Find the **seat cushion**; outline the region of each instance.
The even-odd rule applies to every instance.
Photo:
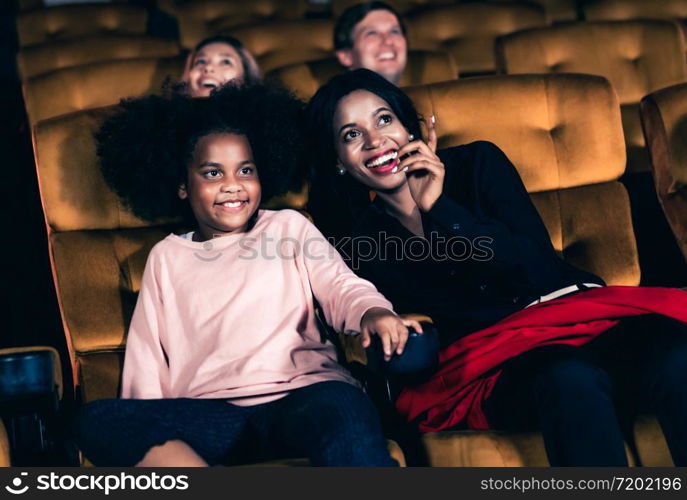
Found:
[[[18,52],[17,59],[22,79],[23,80],[58,69],[109,60],[127,59],[147,57],[169,57],[179,54],[180,50],[178,43],[174,41],[142,35],[106,34],[97,34],[59,41],[55,41],[24,48]]]
[[[580,23],[528,30],[501,38],[498,43],[499,64],[502,71],[509,74],[530,73],[580,73],[600,75],[608,79],[617,91],[622,113],[627,149],[628,172],[648,171],[650,167],[644,150],[644,141],[641,131],[637,106],[643,96],[658,89],[687,80],[687,65],[685,61],[685,46],[682,33],[675,23],[667,21],[609,21]]]
[[[30,79],[23,83],[24,98],[29,121],[33,125],[45,119],[80,110],[112,105],[127,97],[159,92],[166,77],[174,81],[181,77],[184,61],[183,56],[170,58],[141,58],[100,62],[56,70]]]
[[[28,46],[56,40],[62,40],[92,34],[115,33],[142,34],[146,33],[147,13],[146,8],[130,5],[103,4],[99,5],[68,5],[22,11],[17,15],[17,29],[19,37],[20,47]]]
[[[535,4],[499,3],[468,3],[424,10],[407,19],[409,47],[414,49],[433,50],[445,50],[452,55],[463,74],[496,72],[494,45],[497,37],[528,28],[546,25],[545,9]]]
[[[295,64],[273,70],[268,74],[268,78],[274,78],[295,92],[298,97],[305,100],[309,100],[321,86],[334,76],[345,71],[334,56],[325,59]],[[425,84],[456,79],[458,75],[458,69],[453,59],[448,53],[439,51],[409,51],[407,65],[399,83],[400,87]]]
[[[545,467],[549,466],[542,436],[538,433],[511,433],[488,431],[449,431],[437,433],[428,433],[423,436],[423,443],[429,465],[435,467]],[[626,444],[626,451],[629,465],[634,465],[634,461],[629,448]]]
[[[324,59],[333,56],[333,21],[328,19],[309,19],[297,21],[283,21],[228,29],[223,32],[241,40],[245,46],[255,57],[262,71],[266,74],[274,69],[292,64]]]

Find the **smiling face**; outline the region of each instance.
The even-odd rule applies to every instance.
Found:
[[[406,182],[406,175],[403,171],[392,172],[399,162],[398,149],[408,143],[409,133],[392,110],[388,103],[375,94],[366,90],[357,90],[345,96],[339,101],[333,120],[335,148],[340,166],[346,169],[349,174],[373,190],[384,191],[397,189]]]
[[[244,232],[250,219],[259,207],[261,196],[261,189],[251,148],[246,136],[230,133],[217,133],[202,137],[196,144],[191,163],[188,168],[188,183],[179,187],[179,196],[183,199],[188,199],[199,228],[198,232],[203,240]]]
[[[350,69],[366,68],[378,73],[392,83],[397,84],[406,66],[407,54],[407,42],[397,17],[391,12],[387,10],[373,10],[362,19],[353,29],[351,35],[353,42],[353,48],[336,51],[341,64]]]
[[[241,81],[244,76],[244,70],[241,59],[237,51],[231,46],[225,43],[211,43],[204,46],[194,55],[188,75],[191,95],[195,97],[207,97],[213,89],[231,80]]]

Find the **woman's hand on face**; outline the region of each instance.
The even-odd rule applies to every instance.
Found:
[[[398,153],[401,160],[397,169],[405,171],[411,194],[416,203],[421,210],[426,212],[430,210],[443,191],[443,185],[445,170],[444,165],[436,154],[437,136],[435,129],[434,116],[428,124],[428,144],[421,140],[414,140],[400,148]]]
[[[366,311],[361,320],[361,333],[363,337],[362,344],[365,349],[371,344],[371,335],[376,334],[381,338],[385,361],[389,361],[394,353],[398,355],[402,354],[409,335],[408,327],[413,327],[418,333],[422,333],[422,328],[419,322],[413,320],[403,319],[399,317],[391,311],[387,309],[379,307],[373,307]]]

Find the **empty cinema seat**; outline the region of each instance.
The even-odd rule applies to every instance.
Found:
[[[297,96],[306,101],[310,99],[321,85],[325,83],[332,77],[344,71],[336,58],[332,57],[326,59],[291,65],[270,72],[266,77],[276,79],[295,92]],[[407,65],[398,86],[403,87],[456,79],[458,75],[458,69],[452,57],[447,52],[409,51]]]
[[[498,41],[499,63],[501,71],[509,74],[530,73],[586,73],[604,76],[612,83],[618,94],[622,110],[629,172],[646,171],[650,169],[639,118],[639,102],[644,95],[660,88],[687,80],[687,66],[685,60],[685,43],[676,24],[666,21],[627,21],[614,22],[577,23],[529,30],[503,37]]]
[[[333,22],[328,19],[312,19],[308,20],[276,21],[271,23],[251,25],[222,31],[240,40],[255,57],[264,75],[274,69],[292,64],[323,59],[333,56]]]
[[[644,0],[585,0],[581,5],[585,19],[590,21],[609,20],[661,19],[666,19],[687,20],[687,0],[664,0],[651,2]]]
[[[180,39],[182,46],[188,49],[193,49],[195,45],[203,39],[216,34],[221,30],[237,26],[264,23],[268,24],[275,20],[300,19],[304,17],[308,4],[307,0],[253,0],[249,1],[235,0],[231,1],[223,0],[199,0],[178,5],[172,0],[160,3],[160,8],[174,15],[178,19],[180,34]]]
[[[488,140],[499,146],[516,166],[548,230],[555,249],[569,263],[597,274],[612,285],[638,285],[640,276],[627,192],[618,179],[625,169],[625,150],[617,95],[606,79],[590,75],[519,75],[472,78],[411,88],[406,91],[424,117],[435,115],[439,148],[455,146],[477,140]],[[451,431],[425,434],[423,439],[430,466],[548,466],[541,435],[535,433],[515,433],[488,431]],[[644,446],[640,459],[644,465],[669,465],[671,460],[654,418],[637,422],[638,439]]]
[[[524,29],[546,25],[546,16],[543,8],[534,4],[521,4],[506,2],[496,3],[486,2],[484,3],[468,3],[430,9],[408,17],[408,42],[410,48],[426,50],[445,50],[453,56],[463,75],[495,72],[496,68],[494,53],[494,45],[497,37]]]
[[[421,10],[443,5],[450,5],[456,3],[457,0],[383,0],[388,4],[392,6],[398,13],[404,15],[413,13]],[[332,13],[336,18],[345,10],[350,7],[363,2],[360,0],[331,0],[331,7]]]
[[[147,58],[107,61],[57,70],[27,80],[23,85],[25,103],[29,121],[33,125],[44,119],[80,110],[116,104],[121,98],[159,91],[164,81],[169,78],[176,82],[183,70],[184,58],[178,56],[170,58]]]
[[[147,256],[151,248],[174,228],[179,228],[178,222],[167,220],[152,224],[136,218],[109,188],[100,173],[93,134],[114,108],[102,108],[82,111],[40,122],[35,128],[34,147],[41,198],[48,234],[49,249],[54,281],[71,361],[71,368],[81,401],[85,403],[98,399],[118,397],[127,330],[136,301]],[[401,464],[405,463],[402,452],[396,443],[389,441],[390,452]],[[303,461],[290,460],[276,464],[304,465]],[[3,444],[0,428],[0,453]]]
[[[117,4],[88,4],[84,5],[68,5],[23,11],[17,15],[17,28],[20,46],[24,47],[56,40],[62,40],[92,34],[121,33],[126,34],[142,34],[146,33],[147,13],[145,8],[131,5]]]
[[[620,102],[627,154],[627,175],[622,180],[630,194],[642,272],[642,284],[661,286],[685,286],[687,282],[687,266],[679,250],[657,200],[639,115],[639,103],[642,97],[651,92],[686,80],[685,42],[677,23],[661,20],[618,21],[578,23],[535,29],[503,37],[498,43],[500,66],[506,73],[561,73],[572,72],[596,74],[606,77],[617,91]]]
[[[99,34],[45,43],[24,48],[17,54],[17,60],[22,80],[58,69],[102,61],[150,57],[170,57],[180,53],[180,48],[177,42],[171,40],[141,35]]]
[[[579,16],[578,7],[579,0],[529,0],[529,3],[532,3],[540,5],[545,9],[548,20],[552,23],[556,23],[574,21],[578,20]],[[510,1],[520,2],[523,0],[505,0]],[[503,0],[495,0],[498,1],[505,1]]]
[[[640,106],[643,128],[651,161],[656,190],[664,212],[684,256],[687,260],[687,82],[656,91],[643,99]]]
[[[684,35],[687,35],[687,0],[662,0],[658,2],[648,2],[644,0],[587,0],[582,6],[585,19],[589,21],[634,20],[645,19],[661,19],[678,21]]]

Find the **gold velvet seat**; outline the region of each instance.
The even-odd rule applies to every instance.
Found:
[[[497,37],[524,29],[546,25],[546,16],[543,8],[533,4],[487,3],[470,3],[434,8],[417,13],[407,19],[409,48],[426,50],[444,50],[452,54],[463,75],[481,73],[494,73],[496,69],[494,54],[494,44]]]
[[[687,1],[683,0],[663,0],[656,2],[652,2],[644,0],[587,0],[581,4],[585,19],[590,21],[611,20],[656,19],[666,19],[687,20]]]
[[[35,124],[42,120],[75,111],[115,104],[122,98],[126,97],[158,92],[167,77],[176,82],[182,73],[184,61],[182,56],[167,58],[144,58],[108,61],[61,69],[31,78],[24,82],[23,87],[25,104],[30,124]]]
[[[17,30],[21,47],[44,43],[55,40],[61,40],[93,34],[119,33],[124,34],[142,34],[146,33],[147,13],[145,8],[131,5],[117,4],[82,4],[57,6],[49,8],[21,11],[17,17]]]
[[[578,9],[577,5],[579,2],[575,0],[532,0],[531,3],[540,4],[545,10],[549,21],[554,23],[575,21],[578,20]],[[507,0],[510,1],[520,2],[522,0]],[[505,1],[503,0],[493,0],[496,1]]]
[[[271,71],[266,77],[276,79],[291,89],[302,99],[309,100],[319,88],[332,77],[344,71],[336,58],[332,57],[325,59],[291,65]],[[409,51],[406,68],[399,84],[402,87],[436,82],[455,79],[458,77],[458,68],[449,53],[436,51]]]
[[[407,90],[422,116],[436,115],[439,147],[449,147],[477,140],[489,140],[499,146],[516,166],[548,230],[555,249],[569,263],[599,275],[611,285],[638,285],[640,276],[627,192],[618,179],[624,173],[625,159],[620,110],[616,94],[606,79],[590,75],[520,75],[474,78],[421,86]],[[540,466],[548,464],[540,435],[535,433],[521,434],[498,432],[453,431],[424,435],[423,440],[431,466]],[[645,465],[671,464],[671,460],[656,428],[655,419],[638,422],[637,435],[641,459]],[[646,439],[659,439],[658,445]]]
[[[54,70],[102,61],[152,57],[171,57],[180,53],[180,48],[177,42],[171,40],[141,35],[99,34],[64,40],[54,41],[24,48],[16,55],[22,81]]]
[[[649,92],[687,80],[687,66],[685,60],[685,43],[679,28],[671,21],[649,21],[587,22],[529,30],[504,37],[498,41],[500,70],[509,74],[532,73],[586,73],[604,76],[613,84],[620,100],[627,150],[627,172],[645,172],[650,169],[639,117],[639,100]]]
[[[429,9],[437,6],[454,4],[456,0],[385,0],[385,2],[393,7],[400,15],[408,15],[420,10]],[[334,17],[338,17],[343,11],[352,6],[359,3],[363,3],[359,0],[331,0],[331,9]]]
[[[307,20],[277,21],[265,24],[258,24],[223,30],[223,32],[239,39],[255,57],[262,72],[266,74],[274,69],[292,64],[318,60],[333,56],[333,22],[328,19],[309,19]]]
[[[651,161],[653,176],[658,196],[664,212],[683,254],[687,260],[687,82],[656,91],[644,97],[640,106],[643,128]]]
[[[109,107],[82,111],[39,122],[34,129],[34,147],[41,198],[47,226],[51,266],[70,357],[74,384],[83,403],[98,399],[118,397],[127,329],[134,308],[143,270],[150,249],[173,229],[179,227],[178,221],[169,220],[151,224],[137,218],[121,204],[118,198],[107,186],[98,167],[93,134],[113,108]],[[401,465],[405,464],[403,454],[397,444],[389,441],[389,450]],[[294,465],[303,464],[303,460],[282,462]],[[298,209],[302,200],[295,196]],[[3,440],[0,433],[0,453]]]
[[[4,424],[0,422],[0,467],[9,467],[11,464],[10,448],[7,433]]]
[[[175,16],[179,22],[180,38],[182,46],[188,49],[193,49],[195,45],[203,39],[216,34],[221,30],[236,26],[262,23],[267,24],[275,20],[296,19],[303,18],[308,7],[308,0],[262,0],[240,1],[212,0],[198,0],[191,2],[176,4],[173,0],[159,1],[159,7]]]

